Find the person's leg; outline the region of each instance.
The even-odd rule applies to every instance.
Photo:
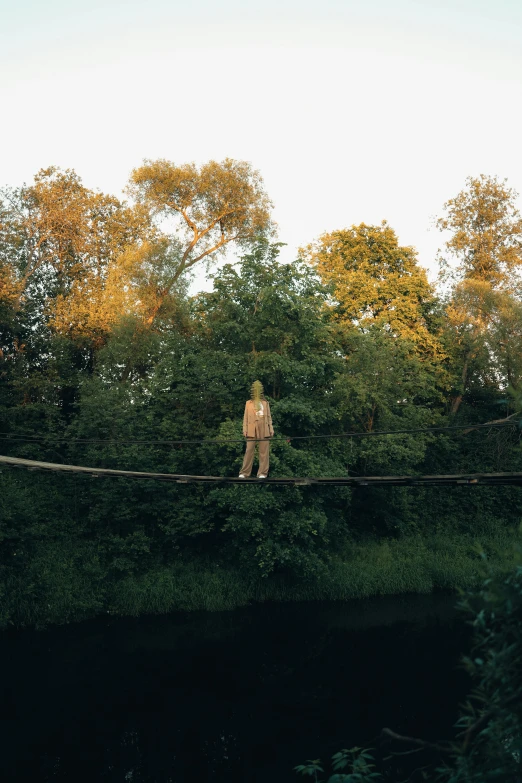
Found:
[[[269,469],[269,455],[270,443],[268,440],[259,441],[259,465],[258,476],[263,475],[267,476]]]
[[[242,467],[240,473],[245,475],[247,477],[251,475],[254,457],[255,443],[255,439],[247,439],[245,453],[243,462]]]

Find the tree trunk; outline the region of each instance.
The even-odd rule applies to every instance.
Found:
[[[132,368],[132,363],[130,359],[127,360],[127,361],[120,380],[122,383],[127,381],[130,375]]]
[[[461,388],[462,390],[453,400],[451,408],[451,414],[455,415],[458,411],[462,401],[468,374],[469,367],[470,351],[466,355],[462,371],[461,378]]]

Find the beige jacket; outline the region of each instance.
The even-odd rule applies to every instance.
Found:
[[[250,438],[256,438],[256,419],[261,422],[261,436],[266,438],[274,436],[274,433],[269,404],[266,400],[262,400],[264,417],[257,419],[255,407],[253,400],[246,401],[243,423],[243,436]]]

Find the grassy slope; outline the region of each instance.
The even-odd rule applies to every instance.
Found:
[[[428,593],[436,589],[455,590],[477,584],[481,579],[483,562],[473,545],[479,541],[493,565],[501,571],[512,565],[511,542],[517,537],[515,532],[502,531],[496,536],[483,536],[478,540],[466,535],[436,534],[429,538],[412,537],[396,540],[372,540],[355,545],[341,556],[334,557],[322,576],[290,586],[281,579],[247,578],[239,572],[229,570],[217,565],[184,564],[174,569],[161,569],[137,580],[123,580],[115,586],[109,599],[110,611],[116,614],[129,615],[170,612],[177,609],[218,611],[231,609],[253,601],[342,600],[388,594],[415,593]]]
[[[482,577],[483,561],[474,547],[478,540],[494,567],[500,571],[509,569],[513,561],[511,544],[518,536],[517,530],[495,532],[474,537],[464,534],[436,533],[429,537],[409,536],[401,539],[369,540],[349,545],[332,559],[322,573],[306,580],[290,582],[282,577],[264,578],[210,562],[180,561],[175,566],[157,568],[140,575],[131,575],[110,579],[91,550],[80,551],[78,541],[71,541],[68,548],[42,550],[22,577],[0,587],[0,628],[12,624],[19,627],[41,627],[47,624],[73,622],[106,613],[136,616],[146,614],[201,610],[211,611],[230,610],[251,602],[319,600],[345,600],[386,594],[425,593],[440,589],[455,590],[477,584]]]

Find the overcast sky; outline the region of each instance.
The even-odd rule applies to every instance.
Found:
[[[145,158],[166,158],[178,163],[230,157],[250,161],[261,173],[274,204],[280,240],[288,244],[282,259],[294,258],[298,247],[329,231],[361,222],[378,223],[385,218],[397,232],[401,243],[416,246],[421,264],[435,274],[434,256],[442,238],[429,224],[445,202],[463,188],[467,176],[483,173],[505,178],[517,190],[522,190],[521,119],[522,91],[522,0],[187,0],[0,0],[0,184],[16,185],[30,181],[38,169],[50,165],[76,169],[87,186],[120,195],[131,170]]]

